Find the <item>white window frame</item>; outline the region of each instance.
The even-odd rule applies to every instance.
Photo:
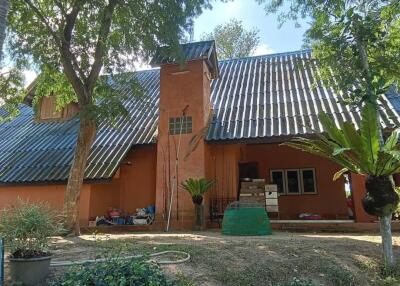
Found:
[[[317,189],[316,176],[316,172],[315,168],[302,168],[301,170],[300,168],[301,182],[301,189],[302,194],[306,195],[311,194],[316,194],[318,193]],[[303,171],[312,171],[313,175],[314,188],[314,192],[305,192],[304,189],[303,175]]]
[[[270,180],[271,184],[274,184],[273,179],[272,173],[275,172],[280,172],[282,173],[283,185],[283,191],[281,194],[278,190],[278,196],[281,195],[285,195],[286,193],[286,185],[285,170],[283,169],[270,169]]]
[[[291,168],[289,169],[270,169],[270,183],[274,185],[273,178],[273,172],[281,172],[283,175],[283,192],[281,193],[278,192],[278,196],[283,195],[313,195],[318,194],[317,184],[316,179],[316,169],[314,168]],[[289,171],[296,171],[298,174],[298,180],[299,192],[295,193],[289,193],[288,190],[288,183],[287,172]],[[314,187],[314,192],[304,192],[303,171],[310,171],[310,169],[313,173]]]
[[[300,170],[298,169],[285,169],[285,175],[286,193],[284,194],[289,195],[298,195],[302,194],[301,180],[300,175]],[[288,179],[288,172],[293,172],[293,171],[297,172],[298,190],[299,191],[295,193],[291,193],[289,192]]]

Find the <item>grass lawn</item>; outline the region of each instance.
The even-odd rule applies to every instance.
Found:
[[[308,284],[289,284],[296,278],[310,280],[316,285],[399,285],[400,282],[388,279],[384,282],[380,277],[380,237],[376,234],[322,234],[275,232],[273,236],[253,237],[241,237],[223,236],[218,232],[209,231],[205,232],[195,232],[112,234],[85,235],[75,238],[56,238],[52,246],[55,260],[73,260],[98,257],[110,251],[115,252],[120,248],[123,253],[138,254],[157,252],[165,250],[180,250],[190,252],[191,260],[183,264],[162,266],[168,276],[173,277],[182,285],[310,285]],[[394,234],[395,255],[400,259],[400,234]],[[66,269],[52,269],[52,276]]]

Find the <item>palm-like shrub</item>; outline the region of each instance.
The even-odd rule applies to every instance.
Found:
[[[185,182],[181,183],[181,187],[185,190],[191,195],[193,203],[199,205],[201,205],[203,200],[203,196],[214,184],[214,182],[210,180],[206,180],[205,178],[196,179],[190,178],[185,181]]]
[[[32,203],[20,200],[19,200],[15,206],[3,210],[0,214],[0,234],[5,240],[6,244],[9,248],[10,252],[12,258],[28,258],[45,256],[49,255],[48,251],[49,241],[50,237],[55,235],[61,232],[62,226],[60,218],[54,210],[44,203]]]
[[[393,180],[391,175],[400,172],[400,146],[398,143],[400,133],[398,129],[394,130],[390,136],[384,142],[381,133],[381,129],[376,105],[367,102],[362,109],[360,127],[358,131],[351,122],[345,122],[338,128],[330,117],[323,113],[319,115],[319,119],[327,135],[318,134],[316,139],[300,138],[295,138],[290,141],[283,144],[307,152],[324,157],[335,162],[344,167],[334,175],[334,179],[338,178],[343,174],[350,171],[354,173],[361,174],[366,176],[366,195],[362,201],[365,211],[369,214],[378,216],[381,220],[381,229],[384,247],[384,256],[387,263],[394,263],[393,254],[387,249],[392,248],[391,242],[390,223],[391,215],[396,208],[399,202],[399,197],[395,191]]]

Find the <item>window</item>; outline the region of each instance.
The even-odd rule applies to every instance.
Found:
[[[169,132],[171,135],[182,134],[187,134],[192,132],[192,117],[184,116],[182,117],[171,117],[169,120]]]
[[[286,179],[286,184],[287,194],[298,194],[301,192],[300,187],[300,182],[299,178],[300,178],[299,174],[299,170],[295,169],[290,169],[292,170],[287,170],[285,171]]]
[[[314,169],[301,169],[302,189],[303,193],[316,193],[316,185],[315,174]]]
[[[284,172],[283,170],[271,170],[270,176],[271,180],[271,184],[272,183],[277,185],[278,192],[279,194],[283,194],[285,193]]]
[[[315,169],[311,168],[305,168],[301,169],[297,169],[275,170],[270,170],[270,182],[277,185],[279,195],[288,195],[311,194],[317,194],[316,182]]]

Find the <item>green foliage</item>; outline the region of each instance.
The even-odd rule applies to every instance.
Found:
[[[14,67],[6,71],[0,72],[0,102],[1,108],[4,112],[0,112],[0,122],[3,121],[8,120],[16,116],[19,112],[18,105],[21,101],[24,82],[24,78],[21,71],[18,67]]]
[[[40,98],[52,95],[56,95],[56,107],[58,111],[60,110],[69,103],[73,102],[77,102],[77,98],[75,93],[71,85],[65,75],[61,72],[55,71],[57,70],[52,70],[48,67],[44,67],[41,73],[36,79],[34,91],[35,96],[33,100],[33,104],[35,105],[39,102]]]
[[[318,139],[296,138],[283,144],[307,152],[324,157],[333,161],[344,167],[333,177],[336,179],[345,172],[349,171],[360,174],[378,176],[388,176],[400,171],[400,146],[397,142],[399,137],[399,130],[395,130],[392,134],[386,141],[383,148],[380,148],[380,139],[376,108],[370,104],[365,104],[362,110],[362,118],[360,124],[360,129],[356,130],[355,126],[349,122],[343,123],[340,128],[336,127],[334,122],[328,115],[324,114],[319,115],[320,122],[328,135],[318,135]]]
[[[185,181],[186,182],[181,183],[181,187],[185,190],[193,197],[197,197],[201,196],[201,197],[214,185],[214,181],[208,180],[204,178],[196,179],[190,178]]]
[[[172,285],[172,283],[168,281],[166,277],[162,272],[161,268],[156,264],[137,259],[124,260],[124,259],[116,257],[117,258],[111,258],[104,262],[70,268],[66,273],[49,283],[49,285],[73,286],[77,285],[82,286],[107,286],[111,285],[120,286],[141,286],[146,285],[150,286],[155,285],[163,286]]]
[[[322,264],[320,269],[326,276],[329,281],[332,282],[332,285],[339,286],[354,286],[356,285],[355,278],[351,271],[350,271],[344,267],[334,263],[329,263],[327,264]]]
[[[315,284],[309,279],[305,279],[294,277],[291,281],[284,283],[279,284],[278,286],[314,286]]]
[[[46,203],[31,203],[27,201],[19,200],[15,206],[3,210],[0,215],[0,235],[4,238],[6,243],[10,250],[11,256],[15,258],[26,258],[47,255],[50,237],[60,233],[62,230],[60,219],[55,211],[50,208]]]
[[[33,0],[11,0],[8,19],[9,29],[9,54],[16,60],[31,60],[41,71],[41,75],[36,83],[36,91],[39,96],[46,96],[52,93],[56,95],[59,108],[71,101],[78,102],[83,115],[88,115],[92,118],[116,117],[127,114],[120,102],[124,100],[115,96],[112,86],[104,84],[105,80],[99,78],[100,73],[111,75],[132,69],[139,60],[147,60],[155,51],[159,45],[168,45],[178,51],[179,40],[183,38],[195,15],[200,14],[203,8],[210,7],[209,0],[163,1],[155,1],[81,0],[77,1]],[[124,84],[129,87],[131,81]],[[95,100],[101,96],[104,100]],[[104,102],[104,106],[96,106]]]
[[[245,57],[253,54],[259,43],[259,31],[256,29],[246,30],[243,26],[242,21],[232,18],[227,23],[219,25],[215,27],[213,32],[207,34],[203,34],[202,37],[203,40],[210,40],[214,39],[216,42],[217,54],[220,59],[227,59]]]
[[[351,0],[335,0],[309,1],[297,0],[293,1],[277,0],[272,1],[258,0],[259,3],[266,3],[266,10],[270,13],[275,13],[282,8],[280,15],[281,21],[296,20],[300,17],[311,19],[311,26],[306,35],[307,44],[313,48],[313,56],[319,61],[320,77],[325,84],[335,88],[339,91],[344,91],[349,96],[348,101],[352,103],[359,103],[363,101],[375,102],[378,97],[386,92],[391,86],[400,84],[400,52],[398,48],[400,44],[400,3],[396,0],[371,0],[367,1]]]

